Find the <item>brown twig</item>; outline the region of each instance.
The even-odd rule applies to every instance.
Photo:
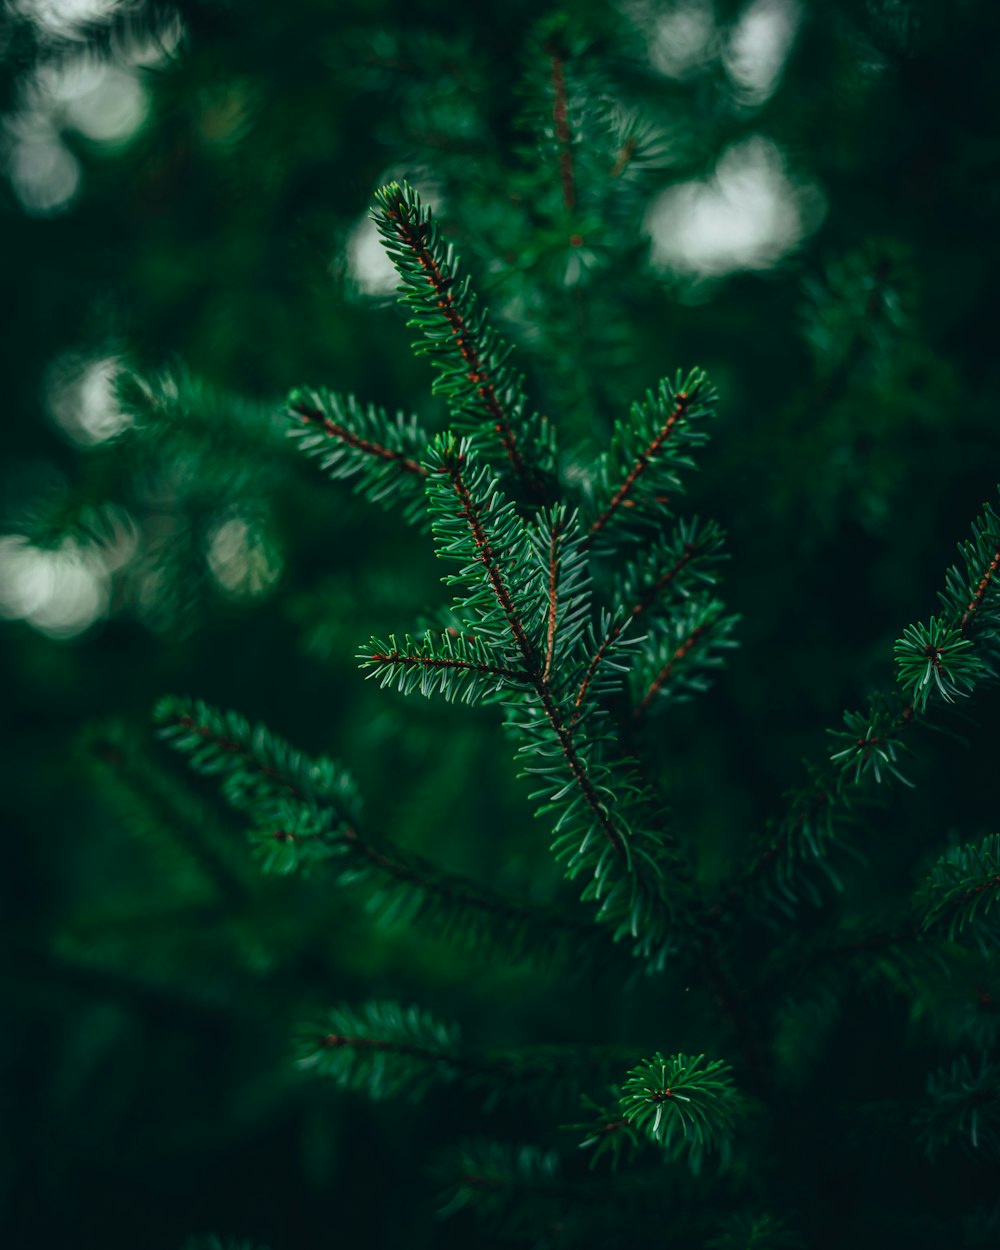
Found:
[[[559,570],[558,541],[561,536],[563,528],[562,523],[552,526],[550,540],[548,590],[548,620],[546,652],[542,676],[545,681],[549,681],[554,650],[558,612],[558,576]]]
[[[437,298],[437,306],[448,325],[457,347],[467,367],[467,380],[473,384],[495,431],[499,435],[505,451],[516,474],[526,483],[532,483],[534,479],[520,452],[511,420],[499,397],[489,372],[481,358],[479,349],[460,311],[451,291],[454,280],[443,273],[425,241],[426,228],[422,223],[410,221],[402,212],[389,208],[385,214],[394,224],[401,240],[416,258]]]
[[[633,711],[633,721],[639,721],[659,692],[669,680],[677,664],[682,662],[703,636],[710,630],[712,622],[697,626],[675,650],[653,680],[642,699]]]
[[[593,656],[580,685],[575,702],[575,707],[579,710],[598,668],[627,625],[637,618],[650,607],[657,597],[679,574],[688,563],[697,555],[700,548],[698,544],[686,543],[682,555],[642,593],[624,620],[613,624]]]
[[[592,524],[589,531],[592,538],[605,527],[619,507],[625,504],[639,479],[678,424],[686,415],[691,398],[688,392],[682,391],[677,394],[675,407],[657,434],[650,443],[640,454],[621,485],[617,488],[607,506]]]
[[[407,457],[404,453],[363,438],[328,417],[320,410],[302,403],[292,405],[290,410],[300,417],[303,424],[317,426],[332,438],[373,457],[397,464],[407,472],[420,477],[427,477],[428,470],[413,459]]]
[[[526,674],[522,671],[492,664],[461,660],[448,657],[438,657],[400,654],[396,652],[389,653],[374,653],[370,658],[374,662],[390,665],[398,665],[405,668],[418,667],[437,669],[445,669],[462,670],[506,677],[513,680],[522,679]]]
[[[560,180],[564,205],[569,212],[574,212],[576,205],[576,192],[574,176],[572,150],[572,135],[569,123],[567,86],[565,72],[565,53],[553,42],[545,47],[551,58],[551,79],[553,90],[553,118],[559,150],[559,160]]]
[[[963,637],[969,632],[975,613],[979,610],[987,592],[1000,567],[1000,548],[998,548],[980,581],[972,598],[966,608],[960,622],[960,630]]]
[[[597,794],[584,761],[579,754],[569,727],[562,720],[550,687],[507,586],[495,553],[490,543],[478,510],[461,473],[461,459],[457,459],[441,469],[448,475],[462,509],[460,515],[468,522],[474,543],[496,598],[525,662],[526,673],[556,736],[570,772],[596,823],[622,863],[628,864],[629,857],[623,836]]]

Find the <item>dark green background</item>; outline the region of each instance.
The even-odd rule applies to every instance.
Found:
[[[341,758],[358,777],[376,827],[456,867],[520,887],[549,888],[544,844],[491,713],[384,696],[361,680],[351,656],[361,638],[407,625],[440,597],[429,545],[278,448],[251,475],[285,566],[273,594],[244,604],[201,590],[183,629],[151,631],[126,609],[79,639],[56,643],[18,622],[2,623],[4,830],[0,1148],[0,1215],[7,1245],[175,1248],[197,1231],[252,1237],[281,1250],[330,1245],[469,1244],[469,1225],[436,1226],[424,1162],[464,1124],[462,1106],[372,1108],[295,1078],[287,1054],[291,1026],[325,1004],[374,994],[423,1001],[462,1019],[469,1036],[503,1041],[638,1037],[670,1050],[698,1041],[671,1036],[663,1005],[615,1006],[613,990],[490,971],[460,951],[373,928],[356,900],[326,893],[321,882],[268,881],[231,910],[190,901],[173,864],[159,860],[94,784],[78,737],[85,724],[113,715],[146,734],[151,705],[164,692],[190,693],[262,720],[304,748]],[[622,59],[627,22],[602,4],[574,5],[574,20],[607,50],[610,69],[685,139],[661,184],[705,174],[728,143],[758,131],[775,139],[797,174],[821,187],[827,210],[820,228],[775,268],[693,285],[637,270],[621,315],[630,343],[619,408],[675,366],[705,365],[721,390],[720,415],[689,506],[719,518],[731,535],[725,599],[742,616],[741,646],[714,692],[664,727],[660,753],[677,813],[710,880],[800,776],[799,757],[823,753],[825,729],[890,674],[891,643],[905,624],[928,616],[954,546],[1000,477],[996,293],[1000,284],[997,5],[838,2],[805,7],[780,88],[760,110],[739,110],[718,56],[684,81],[635,76]],[[396,308],[352,294],[342,258],[346,238],[384,176],[418,163],[410,112],[423,91],[449,104],[447,73],[419,74],[427,33],[462,45],[473,87],[453,107],[474,112],[482,147],[464,159],[470,187],[514,156],[523,48],[537,4],[287,2],[178,5],[187,33],[172,61],[146,76],[151,112],[139,133],[119,151],[64,133],[84,172],[81,194],[63,214],[26,215],[8,181],[0,180],[3,241],[4,533],[26,533],[53,491],[111,501],[129,496],[129,455],[74,448],[44,410],[44,371],[63,352],[121,353],[142,372],[180,362],[210,385],[274,407],[292,384],[322,384],[444,420]],[[912,831],[914,853],[948,833],[988,833],[997,701],[980,707],[973,751],[934,745],[916,798],[903,797],[884,827]],[[848,328],[826,358],[809,351],[815,297],[847,257],[891,255],[902,323],[871,335]],[[0,110],[14,117],[37,64],[64,53],[120,56],[118,38],[100,22],[68,44],[52,44],[16,9],[5,14]],[[344,49],[379,45],[386,31],[414,52],[417,74],[365,73]],[[848,1063],[866,1071],[888,1053],[867,1025],[846,1033]],[[850,1221],[831,1171],[831,1210],[814,1244],[835,1246]],[[878,859],[879,887],[913,866]],[[528,356],[529,382],[546,403],[544,371]],[[720,32],[742,6],[715,4]],[[128,20],[153,25],[164,15],[138,9]],[[463,228],[461,195],[445,211]]]

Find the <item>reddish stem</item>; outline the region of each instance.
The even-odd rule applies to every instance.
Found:
[[[413,459],[407,457],[404,453],[363,438],[335,422],[319,409],[310,407],[304,403],[291,405],[291,410],[302,419],[303,424],[317,426],[330,436],[357,450],[376,458],[397,464],[407,472],[420,477],[427,477],[428,470]]]
[[[438,669],[470,670],[480,673],[502,676],[512,679],[519,679],[525,676],[522,671],[484,663],[460,660],[448,657],[431,657],[416,655],[401,655],[396,652],[386,654],[376,653],[370,657],[373,662],[408,667],[420,667]]]
[[[642,717],[659,692],[670,678],[677,664],[683,661],[705,633],[712,627],[710,622],[695,628],[673,653],[654,679],[633,714],[633,720],[637,721]]]
[[[635,619],[650,607],[661,591],[678,576],[681,571],[694,557],[699,549],[697,544],[686,543],[682,556],[647,588],[633,606],[625,620],[613,625],[595,653],[582,680],[574,705],[579,709],[599,666],[628,623]]]
[[[998,548],[977,587],[975,594],[967,606],[960,622],[960,629],[963,637],[967,636],[974,615],[979,609],[994,577],[1000,567],[1000,550]]]
[[[451,292],[454,279],[445,275],[425,241],[426,225],[412,221],[403,214],[404,205],[400,202],[395,209],[386,208],[386,217],[395,224],[400,239],[418,260],[437,299],[437,306],[450,329],[456,345],[467,366],[467,380],[474,385],[515,472],[525,482],[534,481],[519,451],[511,421],[496,392],[495,386],[483,361],[476,343]]]
[[[677,394],[675,407],[660,430],[648,446],[639,456],[623,482],[614,493],[608,505],[591,526],[589,535],[594,536],[604,528],[619,507],[625,504],[638,481],[660,449],[669,438],[675,427],[686,415],[690,402],[690,395],[686,392],[682,391]]]
[[[551,44],[545,47],[551,58],[551,79],[553,90],[553,118],[559,150],[560,180],[564,205],[569,212],[574,212],[576,205],[576,196],[572,152],[572,137],[568,114],[568,97],[565,73],[565,54],[556,46]]]

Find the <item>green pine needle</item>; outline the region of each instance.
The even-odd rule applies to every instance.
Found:
[[[979,842],[950,848],[938,861],[923,888],[922,899],[926,908],[923,924],[925,930],[941,928],[952,941],[970,929],[982,944],[997,944],[1000,934],[994,912],[1000,900],[1000,834],[991,834]]]
[[[620,1104],[624,1118],[675,1158],[686,1158],[695,1173],[700,1170],[707,1156],[714,1153],[724,1162],[728,1157],[736,1127],[743,1113],[743,1102],[732,1080],[730,1065],[722,1061],[681,1054],[665,1057],[660,1052],[632,1069],[623,1083]]]
[[[496,334],[482,310],[452,247],[444,242],[433,213],[422,204],[419,194],[407,184],[392,182],[376,191],[373,219],[404,284],[401,299],[413,313],[408,325],[421,331],[415,353],[429,356],[435,371],[434,392],[444,397],[456,429],[469,437],[474,447],[494,453],[530,499],[538,503],[546,491],[545,478],[553,468],[554,442],[549,423],[528,409],[522,378],[509,364],[511,348]]]

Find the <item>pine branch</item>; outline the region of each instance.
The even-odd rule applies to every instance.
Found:
[[[1000,1066],[984,1055],[975,1066],[967,1056],[955,1060],[949,1068],[938,1069],[928,1077],[926,1096],[914,1123],[927,1153],[932,1159],[956,1139],[973,1152],[992,1161],[1000,1154]]]
[[[546,422],[536,414],[529,414],[521,376],[508,365],[510,349],[496,334],[480,310],[467,278],[462,278],[453,248],[445,245],[431,211],[424,208],[417,193],[406,184],[391,183],[376,192],[373,218],[404,284],[403,300],[415,313],[409,324],[424,335],[414,350],[430,356],[437,373],[433,390],[445,399],[458,429],[470,436],[475,447],[488,448],[500,444],[510,469],[530,499],[538,503],[545,491],[543,476],[552,468],[552,435]]]
[[[544,960],[572,954],[578,961],[597,955],[601,944],[590,924],[552,909],[511,900],[461,875],[446,872],[424,858],[384,844],[365,840],[352,828],[343,833],[347,851],[343,880],[347,884],[371,877],[388,879],[374,893],[372,903],[384,920],[428,920],[434,930],[457,940],[462,938],[469,949],[501,952],[507,960]]]
[[[232,901],[244,897],[245,885],[223,848],[221,833],[212,815],[191,796],[179,790],[141,747],[134,733],[116,723],[92,727],[82,738],[82,746],[90,760],[96,764],[128,818],[130,831],[151,836],[156,842],[170,842],[180,847],[222,897]]]
[[[489,469],[474,462],[467,442],[457,443],[449,436],[438,436],[430,451],[428,497],[433,528],[442,558],[458,560],[463,566],[460,572],[445,579],[447,584],[464,586],[467,592],[455,603],[456,611],[468,620],[470,628],[498,647],[509,646],[534,683],[539,680],[539,646],[529,635],[527,622],[533,614],[533,575],[529,564],[530,542],[526,528],[511,503],[503,498]]]
[[[718,1153],[723,1164],[727,1160],[736,1127],[745,1110],[742,1099],[732,1081],[729,1066],[720,1061],[678,1054],[667,1058],[659,1053],[631,1069],[623,1085],[620,1100],[623,1116],[641,1132],[660,1145],[670,1158],[685,1159],[697,1175],[708,1155]]]
[[[845,731],[828,731],[835,739],[849,744],[820,766],[806,761],[807,782],[784,793],[784,813],[771,820],[738,878],[705,913],[705,921],[710,927],[739,907],[760,903],[790,916],[803,900],[819,906],[823,899],[823,883],[840,889],[840,881],[831,858],[834,852],[856,854],[844,836],[844,826],[857,820],[859,809],[877,799],[865,782],[880,784],[892,778],[910,786],[898,767],[899,754],[907,749],[900,736],[916,719],[911,705],[901,708],[898,696],[875,695],[866,713],[845,713]]]
[[[998,570],[1000,570],[1000,545],[996,550],[991,552],[989,561],[967,604],[960,620],[960,630],[964,638],[982,618],[973,619],[987,601],[987,596],[996,591]],[[1000,520],[994,514],[991,518],[995,526],[1000,526]]]
[[[141,437],[142,445],[160,457],[166,447],[178,448],[204,465],[208,457],[224,457],[231,467],[237,458],[241,464],[273,463],[283,449],[282,424],[272,406],[224,393],[183,368],[178,367],[143,376],[125,370],[115,377],[115,399],[132,424],[122,433],[125,438]]]
[[[293,424],[288,432],[305,454],[318,460],[322,469],[334,480],[355,480],[355,490],[371,502],[401,506],[408,520],[412,521],[421,516],[424,495],[423,484],[427,471],[419,461],[428,442],[415,417],[406,418],[398,412],[394,420],[382,409],[370,404],[364,409],[352,395],[340,396],[324,390],[296,390],[288,398],[288,414]]]
[[[521,753],[541,759],[525,768],[543,783],[531,798],[543,801],[540,811],[557,813],[553,849],[558,859],[568,861],[567,876],[589,876],[583,897],[601,902],[597,917],[613,925],[616,937],[631,936],[644,956],[661,951],[677,916],[667,897],[677,894],[676,865],[647,796],[626,767],[609,760],[614,747],[611,731],[602,730],[598,708],[579,718],[572,702],[577,681],[557,683],[545,676],[545,659],[551,615],[550,582],[556,581],[557,623],[552,655],[557,669],[579,648],[585,631],[586,601],[583,577],[583,538],[574,520],[563,513],[543,514],[533,532],[501,495],[489,470],[476,464],[468,448],[442,436],[432,447],[428,486],[433,528],[442,555],[460,561],[463,570],[447,579],[465,590],[454,610],[496,648],[507,644],[526,674],[529,688],[518,704],[524,710],[512,721],[526,740]],[[563,554],[554,572],[551,553],[557,539]]]
[[[960,627],[946,624],[941,618],[932,617],[929,623],[909,626],[894,646],[898,683],[910,698],[916,711],[924,711],[932,697],[938,697],[946,703],[954,703],[956,698],[970,696],[978,681],[991,675],[991,671],[975,651],[972,642],[963,635]]]
[[[605,612],[602,617],[599,643],[596,637],[591,636],[590,656],[576,691],[571,724],[575,722],[589,704],[598,702],[605,693],[616,692],[621,684],[622,676],[630,671],[624,657],[618,658],[620,654],[642,642],[644,637],[625,637],[626,630],[632,618],[624,615],[620,612],[614,615]]]
[[[829,755],[835,773],[815,769],[813,785],[793,793],[792,811],[780,824],[776,835],[746,875],[748,883],[776,874],[779,895],[790,905],[806,890],[818,902],[818,895],[799,874],[800,866],[817,865],[830,877],[827,855],[835,845],[844,845],[836,832],[836,822],[869,778],[879,785],[890,779],[911,785],[900,767],[902,757],[910,751],[904,738],[915,724],[929,725],[934,703],[952,703],[957,696],[970,694],[980,680],[993,678],[993,666],[976,651],[969,636],[974,619],[988,645],[992,626],[989,615],[974,616],[984,605],[987,612],[994,601],[994,587],[988,573],[996,536],[996,516],[988,506],[973,528],[974,539],[960,547],[965,569],[950,568],[942,603],[951,613],[951,623],[935,616],[928,625],[909,627],[896,645],[897,676],[907,698],[880,693],[873,696],[866,711],[844,713],[844,729],[829,732],[837,748]]]
[[[766,898],[787,910],[804,896],[818,902],[821,897],[810,875],[814,868],[836,883],[828,855],[836,847],[847,849],[837,825],[865,795],[863,787],[868,780],[880,785],[889,780],[912,785],[901,770],[901,758],[910,751],[905,738],[916,724],[932,727],[931,716],[936,706],[952,703],[958,695],[969,695],[981,680],[993,680],[992,643],[995,587],[990,569],[998,540],[996,513],[987,505],[973,527],[973,538],[960,547],[963,566],[950,568],[941,600],[951,619],[933,617],[928,625],[909,627],[896,645],[897,674],[905,696],[882,693],[873,695],[865,712],[845,712],[843,730],[828,731],[837,749],[829,755],[833,770],[813,767],[811,784],[791,793],[789,810],[769,833],[763,848],[745,874],[708,915],[717,919],[744,896],[748,887],[754,887]],[[970,635],[974,627],[980,634],[975,646]]]
[[[552,118],[559,150],[559,171],[563,203],[568,213],[573,213],[576,207],[576,190],[574,178],[572,145],[573,137],[569,121],[566,75],[566,53],[558,40],[553,37],[546,42],[545,49],[550,58],[553,99],[552,108]]]
[[[695,518],[690,521],[681,520],[665,541],[655,544],[627,566],[616,587],[615,602],[632,604],[628,611],[609,618],[605,624],[600,642],[594,649],[576,696],[577,708],[583,703],[603,667],[613,656],[629,626],[643,616],[659,616],[679,597],[689,597],[692,585],[715,585],[716,579],[712,565],[726,557],[721,550],[723,533],[714,522],[702,524]]]
[[[627,421],[618,421],[610,449],[600,457],[592,473],[596,484],[593,503],[598,513],[588,528],[591,542],[603,536],[611,529],[640,530],[651,521],[651,512],[661,516],[668,493],[681,490],[680,471],[694,466],[688,450],[703,444],[708,436],[697,423],[713,413],[717,396],[703,371],[695,369],[686,378],[679,372],[673,381],[663,378],[656,393],[648,391],[644,402],[633,404]]]
[[[638,619],[641,615],[661,612],[679,599],[689,598],[696,589],[710,588],[718,583],[717,564],[729,557],[723,549],[724,533],[714,521],[702,522],[696,517],[689,519],[681,518],[670,533],[651,545],[637,558],[628,563],[616,589],[616,600],[631,603],[629,619]]]
[[[584,536],[576,513],[561,505],[540,511],[526,530],[535,576],[531,593],[539,607],[539,644],[544,653],[541,678],[553,691],[562,692],[567,674],[576,668],[582,643],[591,621],[591,581]]]
[[[373,638],[359,654],[363,668],[368,669],[368,676],[378,678],[383,688],[394,684],[401,693],[408,694],[418,689],[425,697],[438,692],[451,702],[459,698],[468,703],[475,703],[529,680],[527,673],[522,669],[506,665],[506,652],[495,650],[478,638],[451,631],[436,634],[428,629],[422,639],[414,640],[408,633],[400,644],[395,635],[390,635],[388,643]]]
[[[561,525],[552,525],[550,529],[548,557],[547,608],[547,623],[545,656],[542,674],[543,679],[547,682],[551,679],[556,630],[560,609],[558,592],[559,588],[559,540],[563,531]]]
[[[828,735],[840,749],[830,754],[830,760],[839,772],[838,788],[846,792],[846,787],[856,787],[869,778],[879,785],[890,778],[912,788],[912,784],[899,769],[900,758],[910,751],[902,735],[917,721],[917,710],[912,702],[903,703],[898,697],[877,692],[870,700],[865,712],[844,712],[844,730],[829,730]]]
[[[584,1139],[579,1142],[579,1149],[590,1151],[589,1167],[592,1171],[603,1158],[607,1157],[612,1171],[617,1171],[622,1164],[630,1165],[648,1141],[622,1113],[618,1106],[611,1107],[584,1096],[583,1107],[588,1114],[586,1119],[580,1122],[565,1125],[566,1130],[585,1134]],[[614,1088],[611,1092],[617,1101],[620,1096],[620,1089]]]
[[[242,718],[190,700],[167,699],[155,713],[168,742],[187,756],[195,770],[218,780],[223,798],[252,821],[248,838],[264,872],[279,875],[310,871],[320,865],[334,872],[337,885],[370,887],[369,906],[382,923],[419,922],[437,934],[464,938],[471,949],[493,951],[512,960],[562,957],[572,952],[577,959],[602,960],[608,952],[591,927],[558,911],[511,900],[458,874],[447,872],[424,858],[388,844],[366,832],[361,821],[361,802],[350,776],[328,760],[308,758],[261,726],[252,727]]]
[[[931,717],[936,707],[971,693],[979,682],[994,679],[992,605],[995,601],[992,578],[986,578],[995,539],[995,515],[988,506],[975,524],[973,541],[961,547],[966,569],[950,568],[942,601],[952,612],[952,624],[935,616],[928,625],[909,627],[896,645],[897,672],[904,694],[877,692],[864,712],[845,712],[843,730],[828,731],[836,748],[830,755],[831,769],[813,767],[810,785],[790,792],[791,803],[788,813],[769,831],[762,849],[736,884],[709,913],[709,919],[718,918],[745,897],[748,887],[754,887],[762,896],[787,910],[804,896],[818,902],[820,896],[808,873],[815,867],[836,883],[828,858],[832,848],[847,848],[838,831],[838,822],[850,812],[852,802],[865,797],[865,782],[881,785],[892,779],[910,787],[911,783],[901,770],[901,758],[910,751],[905,739],[915,724],[934,727]],[[974,649],[970,634],[973,620],[982,632]],[[973,601],[977,611],[967,616],[964,635],[961,622]],[[985,577],[986,585],[980,599],[976,599]]]
[[[579,1096],[582,1082],[600,1083],[628,1051],[626,1046],[587,1047],[570,1045],[493,1048],[464,1045],[457,1025],[442,1023],[418,1007],[405,1008],[393,1002],[369,1002],[356,1009],[344,1005],[329,1011],[321,1021],[301,1027],[296,1040],[297,1063],[303,1069],[334,1080],[339,1087],[358,1091],[375,1100],[400,1097],[418,1100],[434,1085],[457,1082],[482,1095],[488,1107],[504,1096],[562,1104]]]
[[[739,617],[722,615],[724,605],[718,599],[701,596],[688,601],[669,622],[666,628],[648,641],[633,668],[633,688],[637,697],[631,721],[636,724],[651,711],[653,706],[662,707],[669,702],[681,702],[708,688],[710,673],[724,662],[724,651],[739,645],[731,636]]]
[[[538,1203],[557,1203],[560,1213],[568,1200],[584,1197],[584,1186],[564,1181],[558,1154],[532,1145],[515,1146],[504,1142],[476,1141],[464,1143],[454,1148],[435,1170],[443,1189],[440,1215],[446,1219],[468,1208],[507,1235],[528,1234],[536,1237],[543,1222],[539,1220]]]
[[[960,563],[947,570],[945,589],[939,596],[945,615],[907,628],[895,646],[898,681],[918,712],[924,712],[933,699],[952,704],[958,697],[967,697],[983,682],[996,682],[1000,645],[1000,607],[996,575],[1000,562],[1000,519],[988,502],[972,527],[972,537],[959,545]]]
[[[417,1007],[404,1008],[396,1004],[370,1002],[356,1010],[345,1006],[331,1010],[321,1024],[302,1027],[297,1040],[298,1067],[333,1079],[340,1088],[359,1090],[374,1101],[403,1096],[417,1102],[433,1084],[455,1080],[463,1063],[458,1027],[442,1023]]]
[[[923,931],[942,929],[952,941],[971,928],[982,946],[995,945],[1000,941],[1000,928],[991,913],[1000,901],[1000,834],[991,834],[979,842],[950,848],[938,861],[924,885],[921,900],[925,912],[922,924]]]

